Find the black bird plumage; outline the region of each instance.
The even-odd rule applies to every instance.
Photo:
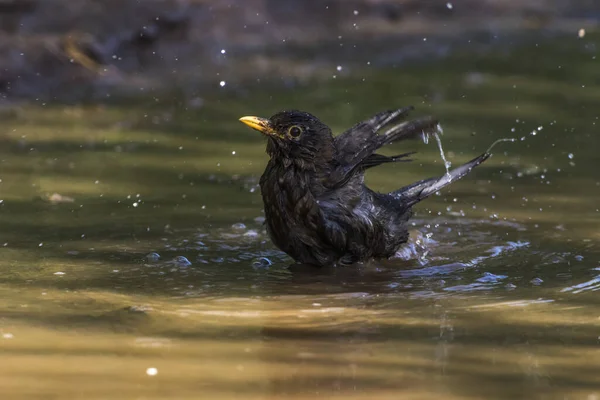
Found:
[[[268,137],[267,150],[270,160],[259,182],[264,204],[267,230],[274,244],[297,262],[322,266],[337,264],[350,264],[374,258],[390,258],[408,239],[407,222],[412,213],[410,207],[466,174],[489,157],[487,152],[440,177],[423,180],[389,193],[377,193],[364,184],[364,170],[386,163],[409,161],[410,152],[389,157],[375,153],[377,149],[393,142],[430,135],[438,130],[438,121],[431,117],[401,122],[413,108],[408,107],[395,110],[385,111],[357,124],[335,138],[330,128],[313,115],[302,111],[282,111],[267,119],[244,116],[241,121]],[[378,132],[389,126],[382,134]]]

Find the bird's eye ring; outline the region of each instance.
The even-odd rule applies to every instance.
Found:
[[[294,125],[295,126],[291,126],[288,130],[288,135],[292,138],[298,138],[302,133],[302,128],[298,126]]]

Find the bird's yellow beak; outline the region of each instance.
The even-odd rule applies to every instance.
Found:
[[[252,128],[266,135],[275,136],[280,136],[272,127],[268,119],[252,116],[246,116],[238,119],[243,123]]]

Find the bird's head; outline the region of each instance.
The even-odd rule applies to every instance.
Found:
[[[265,135],[268,139],[267,151],[272,158],[283,158],[295,161],[314,163],[321,161],[330,161],[334,154],[333,136],[330,128],[310,113],[295,110],[279,112],[267,119],[253,116],[241,117],[240,121]]]

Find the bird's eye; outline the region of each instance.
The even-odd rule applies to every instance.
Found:
[[[288,135],[293,138],[298,138],[302,133],[302,128],[301,128],[298,126],[291,126],[288,131]]]

